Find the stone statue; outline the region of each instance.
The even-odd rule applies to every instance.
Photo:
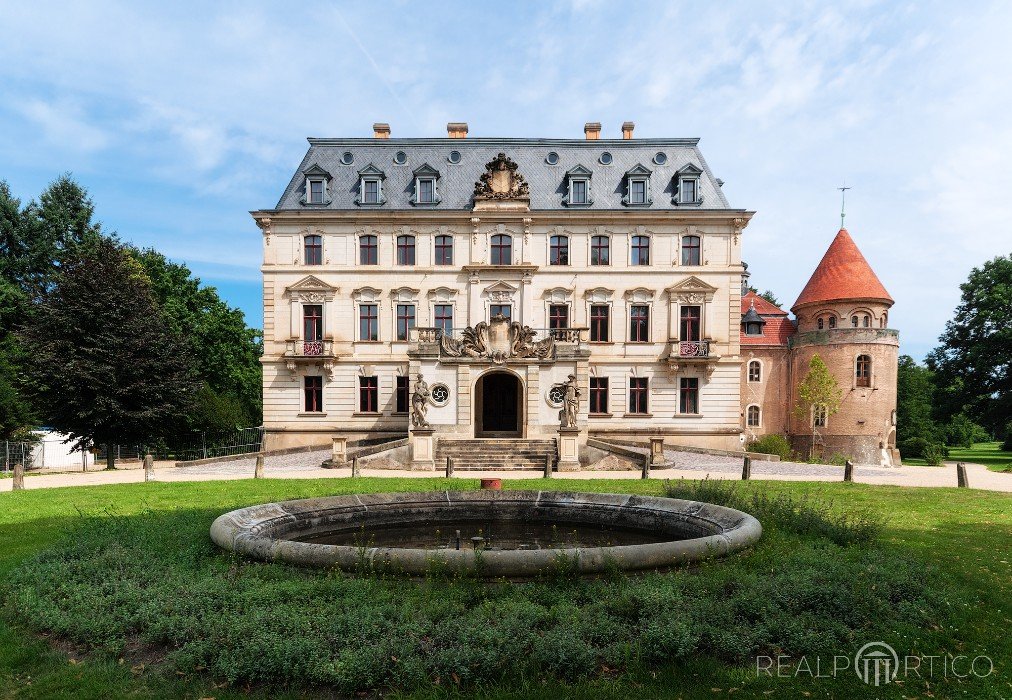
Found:
[[[430,396],[430,390],[422,375],[418,373],[411,399],[411,422],[413,427],[418,428],[428,428],[429,424],[426,418],[427,409]]]
[[[559,412],[560,427],[565,428],[573,428],[577,427],[577,417],[579,410],[581,392],[578,388],[575,375],[569,374],[566,382],[555,385],[563,389],[564,395],[562,408]]]

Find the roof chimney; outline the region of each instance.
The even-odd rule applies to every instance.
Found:
[[[629,140],[633,138],[633,134],[635,126],[635,123],[631,121],[627,121],[622,124],[622,135],[624,140]]]
[[[449,138],[454,139],[461,139],[466,138],[468,131],[468,124],[463,122],[449,122],[447,125],[447,133]]]
[[[389,139],[391,131],[390,127],[388,123],[374,123],[373,126],[374,134],[374,138],[379,139]]]
[[[601,132],[601,124],[598,122],[587,122],[584,127],[586,140],[598,140]]]

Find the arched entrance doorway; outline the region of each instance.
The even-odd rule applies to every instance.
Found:
[[[487,373],[478,379],[475,390],[475,437],[522,437],[523,395],[520,379],[510,372],[497,371]]]

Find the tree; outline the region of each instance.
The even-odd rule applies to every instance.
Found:
[[[14,281],[17,264],[16,252],[20,250],[23,233],[23,219],[20,201],[13,196],[6,182],[0,181],[0,439],[8,440],[22,437],[33,425],[33,413],[29,402],[20,389],[23,355],[13,331],[18,327],[24,318],[27,306],[27,299],[23,291]]]
[[[262,351],[261,332],[247,327],[242,311],[230,307],[220,298],[214,288],[203,285],[185,265],[172,262],[156,250],[130,248],[131,253],[143,267],[150,280],[153,294],[175,334],[189,343],[196,373],[205,386],[198,394],[194,409],[188,418],[187,431],[224,432],[238,427],[259,425],[262,420],[262,372],[260,361]]]
[[[910,355],[901,355],[898,362],[897,383],[897,439],[901,441],[911,438],[922,438],[929,442],[940,442],[939,429],[932,416],[935,398],[934,374],[927,368],[918,364]]]
[[[41,296],[22,336],[24,344],[32,349],[29,375],[38,404],[45,407],[43,418],[52,427],[69,435],[80,448],[103,444],[108,446],[107,468],[115,468],[115,444],[145,443],[161,436],[180,418],[196,391],[187,347],[171,330],[152,295],[149,280],[138,263],[116,242],[104,237],[68,252],[61,261],[61,273]]]
[[[927,365],[935,373],[938,386],[959,390],[951,393],[946,408],[950,416],[963,408],[968,416],[999,435],[1012,412],[1012,324],[1008,323],[1012,315],[1012,255],[1005,257],[998,257],[971,271],[967,281],[961,285],[961,301],[939,340],[941,345],[927,356]]]
[[[775,306],[780,307],[781,305],[775,294],[769,289],[760,293],[757,288],[753,287],[749,287],[749,291],[756,293],[760,297],[764,299],[769,302]]]
[[[809,364],[809,369],[799,386],[799,402],[795,409],[796,416],[802,420],[807,420],[814,406],[820,406],[824,408],[828,417],[835,414],[839,409],[842,398],[842,391],[823,360],[818,354],[813,354]]]

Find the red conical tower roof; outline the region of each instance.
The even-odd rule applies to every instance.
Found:
[[[886,302],[891,305],[893,300],[888,293],[846,230],[841,228],[816,269],[793,306],[792,310],[804,305],[823,302],[842,300],[870,300]]]

